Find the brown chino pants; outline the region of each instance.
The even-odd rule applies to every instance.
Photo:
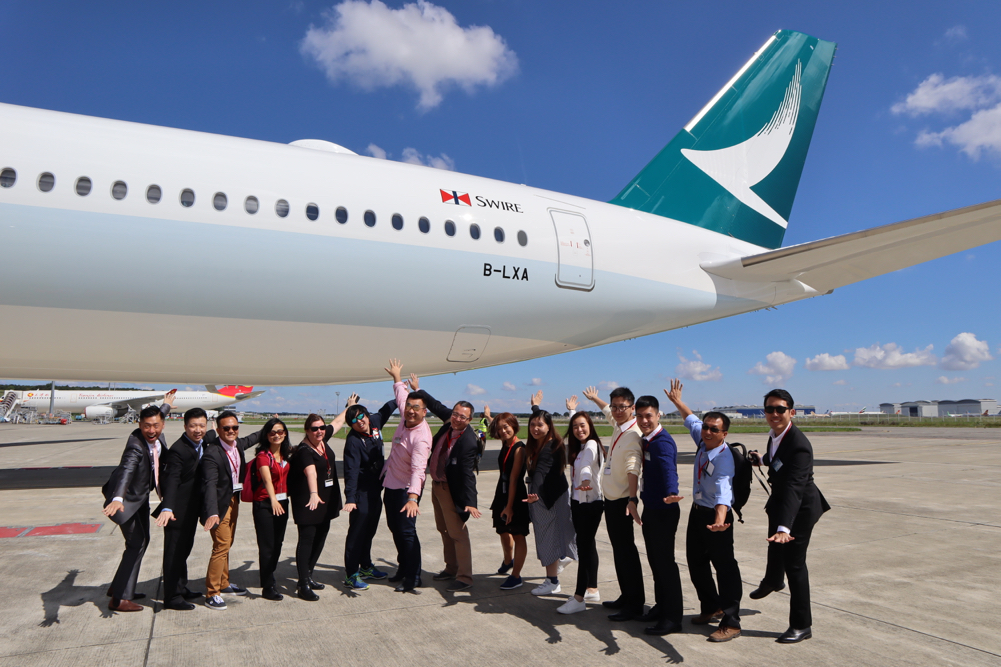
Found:
[[[213,547],[208,566],[206,578],[206,598],[221,594],[221,591],[229,586],[229,553],[234,539],[239,510],[239,494],[234,494],[230,501],[229,507],[219,524],[210,531],[213,542]]]
[[[432,482],[432,497],[436,526],[442,537],[445,566],[445,572],[455,575],[456,579],[465,583],[472,584],[472,563],[470,539],[468,529],[456,509],[447,482]]]

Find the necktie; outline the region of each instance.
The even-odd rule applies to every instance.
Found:
[[[158,443],[154,443],[152,448],[153,460],[154,483],[158,498],[163,499],[160,495],[159,480],[159,448]]]
[[[450,432],[445,434],[441,440],[435,453],[436,456],[434,468],[435,474],[432,476],[438,480],[445,480],[445,468],[447,461],[447,449],[451,433]]]

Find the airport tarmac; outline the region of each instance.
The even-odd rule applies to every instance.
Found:
[[[834,509],[818,523],[809,549],[815,637],[798,645],[778,645],[773,640],[787,628],[787,590],[757,601],[747,598],[763,574],[765,549],[764,491],[755,483],[742,525],[736,525],[736,551],[743,579],[742,636],[724,645],[705,641],[712,628],[692,626],[689,617],[699,612],[684,560],[684,534],[691,497],[691,440],[679,437],[683,503],[677,546],[685,599],[684,633],[661,637],[645,636],[642,622],[612,623],[600,605],[570,617],[555,613],[566,595],[537,598],[529,592],[544,577],[531,540],[522,589],[499,591],[501,551],[487,511],[496,482],[496,442],[490,442],[478,480],[481,520],[470,519],[475,578],[472,592],[452,594],[430,577],[442,567],[441,544],[427,495],[418,522],[426,584],[419,595],[397,593],[384,581],[355,596],[340,586],[346,517],[335,520],[315,577],[327,586],[315,604],[293,598],[295,527],[290,520],[278,574],[287,598],[275,603],[259,597],[256,544],[250,511],[242,511],[231,557],[232,580],[251,589],[249,598],[227,597],[228,610],[155,611],[161,567],[162,532],[155,528],[140,577],[142,613],[109,613],[105,595],[124,546],[119,531],[102,513],[101,486],[116,464],[131,426],[76,424],[58,426],[0,424],[0,579],[2,586],[0,665],[211,665],[219,667],[266,664],[411,665],[523,665],[533,662],[574,665],[686,663],[692,665],[1001,665],[1001,615],[991,602],[1001,589],[1001,430],[966,429],[876,428],[856,433],[810,433],[817,460],[816,481]],[[606,533],[599,528],[600,594],[607,601],[619,595]],[[202,589],[211,540],[200,528],[189,564],[192,588]],[[396,559],[390,533],[383,522],[372,549],[377,565],[393,573]],[[565,594],[573,591],[577,564],[570,565],[560,578]],[[740,441],[763,450],[765,437],[744,435]],[[652,579],[644,562],[647,602],[653,602]],[[169,442],[179,436],[182,427],[174,421],[166,429]]]

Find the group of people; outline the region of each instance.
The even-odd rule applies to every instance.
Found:
[[[404,381],[401,362],[393,359],[386,370],[392,378],[394,397],[373,414],[352,395],[345,410],[328,423],[319,414],[306,417],[304,441],[293,448],[286,424],[275,416],[258,432],[240,438],[238,418],[231,412],[220,413],[211,432],[204,411],[195,407],[184,414],[184,434],[168,449],[161,430],[174,401],[171,391],[160,408],[149,406],[140,413],[140,427],[130,435],[120,464],[104,487],[105,514],[119,525],[127,546],[108,593],[113,611],[138,611],[136,579],[150,536],[149,495],[155,490],[161,502],[152,515],[164,530],[163,579],[165,608],[187,610],[201,594],[188,589],[187,564],[199,520],[211,534],[213,544],[206,577],[206,607],[225,610],[225,594],[246,595],[247,591],[229,580],[229,557],[241,502],[251,502],[259,550],[260,582],[264,599],[281,600],[274,576],[290,511],[299,531],[296,549],[297,597],[313,602],[324,587],[312,577],[332,522],[342,510],[350,515],[344,550],[345,586],[354,592],[368,589],[368,580],[388,578],[398,592],[415,592],[421,585],[421,547],[416,525],[428,475],[436,528],[442,538],[444,569],[433,577],[455,593],[473,587],[469,518],[480,518],[475,480],[481,442],[471,423],[474,407],[464,400],[448,408],[420,387],[416,374]],[[604,517],[620,592],[618,598],[601,602],[613,621],[646,620],[646,634],[664,635],[681,630],[683,605],[680,571],[675,558],[675,538],[680,519],[680,489],[676,443],[660,423],[660,403],[654,395],[636,398],[628,388],[615,388],[606,403],[593,386],[583,391],[613,426],[610,442],[603,444],[588,413],[578,411],[576,395],[565,401],[572,417],[565,435],[556,430],[551,414],[541,408],[542,391],[532,396],[526,441],[521,441],[518,417],[508,411],[493,416],[486,407],[482,423],[502,445],[498,456],[499,478],[490,507],[494,528],[501,538],[503,590],[521,588],[530,530],[534,529],[536,554],[547,576],[531,593],[541,596],[561,593],[560,573],[571,561],[578,560],[576,589],[556,611],[572,615],[599,601],[596,534]],[[733,547],[734,455],[726,440],[730,420],[720,412],[708,412],[699,420],[682,400],[682,384],[674,379],[666,396],[679,410],[696,446],[692,503],[686,535],[686,562],[701,605],[693,625],[719,624],[708,640],[722,643],[740,635],[741,578]],[[766,574],[750,598],[758,599],[790,585],[790,627],[777,641],[792,644],[812,636],[806,554],[813,526],[828,506],[813,481],[813,454],[808,438],[792,424],[795,403],[787,391],[776,388],[765,396],[765,413],[771,430],[766,454],[748,453],[749,464],[767,467],[771,492],[766,507],[769,526]],[[375,567],[370,550],[384,507],[397,552],[397,569],[393,577]],[[655,605],[646,610],[642,567],[633,526],[641,526],[654,583]],[[330,438],[345,425],[343,504]],[[381,430],[398,407],[402,413],[387,457]],[[429,411],[444,422],[434,435],[425,417]],[[253,446],[256,454],[248,467],[243,452]]]

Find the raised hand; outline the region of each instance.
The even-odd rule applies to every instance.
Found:
[[[597,403],[600,398],[597,389],[593,386],[589,386],[582,391],[583,395],[588,399],[592,401]]]
[[[403,366],[402,362],[397,359],[389,359],[389,367],[384,369],[392,378],[394,382],[401,382],[401,374]]]
[[[538,406],[541,404],[543,397],[543,392],[541,389],[531,396],[531,406]]]
[[[492,417],[490,409],[488,405],[484,405],[483,410],[483,415],[485,419],[489,422],[492,420]]]
[[[682,401],[682,390],[683,386],[679,379],[671,379],[671,386],[670,390],[664,389],[665,393],[671,402],[677,405]]]
[[[352,392],[347,401],[346,405],[349,407],[355,405],[360,401],[359,397],[357,393]]]
[[[419,378],[415,373],[411,373],[409,377],[408,383],[410,388],[410,391],[414,392],[419,391]]]
[[[164,403],[172,407],[173,407],[175,401],[176,395],[177,390],[176,389],[172,389],[165,394],[163,402]]]
[[[565,403],[568,411],[572,414],[576,411],[578,404],[578,399],[577,395],[573,395],[566,399]]]

